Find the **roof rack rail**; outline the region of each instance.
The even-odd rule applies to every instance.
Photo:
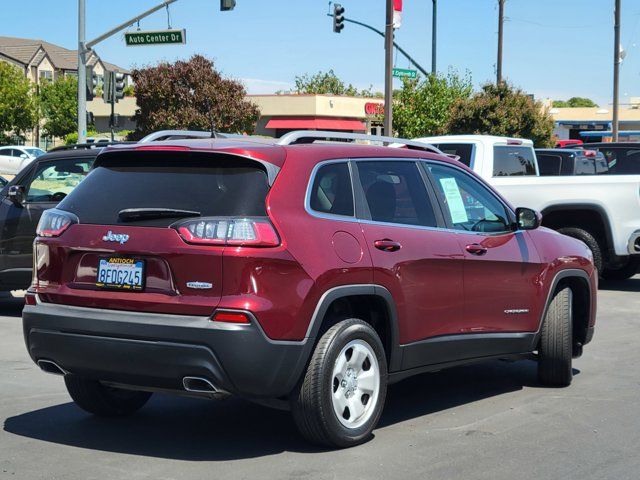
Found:
[[[103,148],[107,146],[120,144],[127,143],[136,143],[134,142],[118,141],[110,142],[96,142],[77,144],[62,145],[54,147],[48,150],[48,152],[52,152],[70,150],[77,150],[88,149]]]
[[[147,135],[141,139],[138,143],[148,143],[161,140],[184,139],[212,138],[212,132],[210,131],[173,130],[160,130]],[[215,131],[215,138],[226,138],[225,135]]]
[[[443,154],[444,153],[432,145],[426,143],[400,138],[356,133],[352,133],[328,131],[317,131],[299,130],[290,132],[282,136],[276,143],[279,145],[289,145],[303,143],[313,143],[314,140],[356,140],[382,142],[388,146],[394,148],[406,147],[412,149],[424,150],[432,153]]]

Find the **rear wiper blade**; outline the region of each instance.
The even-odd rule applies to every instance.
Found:
[[[166,208],[131,208],[119,211],[118,215],[121,220],[128,221],[132,221],[145,219],[162,218],[173,218],[196,217],[202,216],[200,212],[187,210]]]

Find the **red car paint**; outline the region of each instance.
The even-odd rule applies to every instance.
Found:
[[[589,327],[595,323],[595,286],[598,282],[586,245],[543,228],[499,234],[473,234],[443,229],[416,229],[397,225],[366,223],[313,216],[305,209],[305,197],[314,167],[325,160],[386,158],[425,159],[461,167],[459,163],[442,156],[414,150],[366,146],[318,145],[273,146],[237,141],[182,141],[169,144],[170,149],[180,145],[193,151],[221,153],[264,161],[280,169],[266,199],[267,214],[281,240],[280,245],[272,248],[190,245],[172,228],[74,224],[58,237],[37,239],[37,278],[30,290],[43,302],[105,309],[189,315],[212,315],[218,308],[251,311],[270,340],[300,340],[306,337],[314,310],[325,293],[340,285],[376,284],[384,287],[392,294],[398,313],[399,343],[403,345],[441,335],[495,332],[537,332],[555,275],[563,269],[580,269],[591,279]],[[147,261],[145,292],[102,291],[95,287],[97,257],[111,254],[134,255]],[[101,238],[109,229],[129,235],[128,243],[104,243]],[[195,278],[212,283],[211,290],[189,290],[185,283]],[[109,149],[103,155],[136,148],[123,146]],[[528,311],[519,315],[504,315],[509,309]],[[469,252],[475,249],[487,250],[481,257]],[[472,171],[464,170],[484,184]]]

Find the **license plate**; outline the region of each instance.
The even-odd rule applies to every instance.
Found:
[[[97,273],[96,286],[102,288],[118,289],[122,290],[139,291],[143,290],[144,286],[144,261],[138,259],[123,257],[107,257],[105,258],[100,258]]]

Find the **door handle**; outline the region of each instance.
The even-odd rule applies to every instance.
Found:
[[[487,248],[482,246],[482,245],[475,243],[474,244],[470,244],[466,246],[466,251],[474,255],[481,256],[486,254],[488,250]]]
[[[401,243],[393,241],[389,239],[383,239],[381,240],[376,240],[374,243],[375,248],[387,252],[391,252],[398,251],[401,247]]]

